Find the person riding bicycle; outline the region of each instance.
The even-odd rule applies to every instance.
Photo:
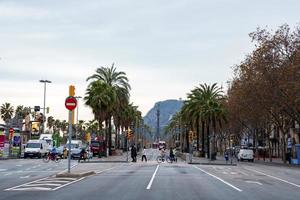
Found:
[[[87,157],[87,152],[85,148],[82,148],[80,154],[80,158],[85,160]]]
[[[160,152],[162,158],[165,159],[166,154],[165,149],[166,148],[162,148]]]
[[[54,146],[49,153],[50,153],[51,158],[54,159],[57,153],[57,150],[55,146]]]

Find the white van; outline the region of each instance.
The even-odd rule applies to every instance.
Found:
[[[252,149],[240,149],[239,153],[238,154],[238,161],[248,160],[249,161],[253,162],[254,160],[254,154]]]
[[[44,140],[48,143],[49,149],[52,149],[53,145],[54,147],[53,141],[52,134],[41,134],[39,139],[42,140]]]
[[[26,145],[25,148],[24,154],[24,158],[31,157],[36,157],[40,158],[46,155],[47,151],[49,147],[48,143],[44,140],[29,140]]]

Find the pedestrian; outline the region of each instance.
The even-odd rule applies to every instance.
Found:
[[[226,165],[227,163],[228,165],[229,155],[228,151],[225,151],[224,157],[226,161]]]
[[[132,162],[136,162],[137,161],[136,156],[137,158],[137,150],[135,146],[135,143],[133,146],[132,144],[131,151]]]
[[[175,157],[174,154],[173,149],[171,146],[169,156],[171,160],[171,162],[175,161]]]
[[[146,147],[144,146],[142,154],[142,163],[145,158],[145,162],[147,162],[146,151]]]
[[[134,163],[134,146],[132,145],[130,150],[131,152],[132,163],[133,161]]]

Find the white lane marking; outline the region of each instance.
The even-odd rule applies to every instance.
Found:
[[[11,172],[4,174],[4,176],[7,176],[12,174],[12,172]]]
[[[151,187],[154,179],[159,167],[159,165],[157,165],[156,169],[153,174],[151,179],[146,189],[149,190]]]
[[[62,184],[48,183],[39,182],[39,183],[30,184],[30,187],[43,186],[61,186]]]
[[[47,177],[33,181],[23,184],[9,188],[5,189],[5,191],[14,190],[16,188],[28,185],[32,183],[36,183],[36,182],[49,178]]]
[[[205,173],[210,176],[211,176],[216,179],[231,187],[236,190],[240,192],[242,192],[242,190],[235,186],[234,186],[226,181],[214,175],[209,173],[210,172],[207,172],[204,170],[195,166],[192,166],[195,168]]]
[[[73,181],[77,179],[75,178],[61,177],[56,177],[54,178],[48,178],[47,181],[56,180],[68,180]]]
[[[7,169],[0,169],[0,172],[7,171]]]
[[[294,183],[290,182],[280,178],[267,174],[264,173],[253,169],[247,168],[246,167],[244,168],[250,171],[258,173],[272,178],[283,182],[289,184],[300,188],[300,185],[298,185]]]
[[[37,183],[67,183],[71,181],[64,180],[66,181],[60,180],[49,180],[48,182],[48,178],[47,180],[44,180]]]
[[[49,171],[53,169],[54,168],[48,168],[47,171]]]
[[[19,167],[24,166],[19,164],[15,166]]]
[[[246,181],[244,182],[257,184],[259,185],[261,185],[263,184],[257,181]]]
[[[66,184],[58,187],[54,189],[51,189],[54,191],[61,188],[74,183],[80,181],[84,179],[86,177],[83,177],[79,179]]]
[[[29,175],[25,176],[21,176],[20,178],[22,179],[29,178],[31,176]]]
[[[26,169],[27,171],[33,169],[31,167]]]
[[[238,173],[236,172],[231,172],[232,175],[236,175]]]
[[[224,174],[228,174],[228,173],[224,171],[225,172],[221,172]]]
[[[12,190],[16,190],[21,191],[31,190],[35,190],[50,191],[51,189],[52,188],[40,187],[27,187],[25,188],[17,188]]]

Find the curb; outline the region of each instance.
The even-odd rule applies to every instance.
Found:
[[[129,161],[91,161],[87,162],[82,162],[81,164],[96,163],[129,163]]]
[[[226,166],[237,166],[237,164],[233,163],[233,164],[219,163],[205,163],[191,162],[193,163],[188,162],[188,164],[195,165],[211,165]]]
[[[89,172],[77,173],[66,173],[68,172],[64,173],[60,173],[55,175],[55,177],[60,178],[79,178],[88,176],[96,174],[94,171],[87,171]]]

